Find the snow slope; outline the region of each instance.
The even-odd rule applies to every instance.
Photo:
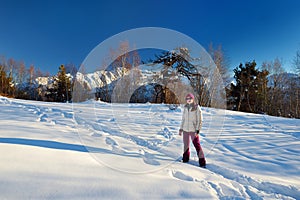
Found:
[[[195,153],[192,146],[192,159],[189,164],[178,162],[182,152],[182,142],[177,133],[181,117],[181,109],[171,111],[164,105],[140,104],[109,104],[93,101],[75,104],[50,103],[10,99],[0,96],[0,199],[162,199],[300,199],[300,140],[300,120],[280,118],[263,115],[220,110],[209,108],[202,108],[204,117],[203,129],[201,131],[201,142],[208,162],[207,169],[198,168]]]

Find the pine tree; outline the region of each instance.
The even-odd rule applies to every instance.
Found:
[[[59,71],[57,79],[57,101],[62,102],[66,102],[71,100],[71,84],[70,79],[66,74],[66,70],[63,64],[59,67]]]
[[[162,102],[166,102],[166,99],[174,98],[171,93],[168,92],[166,86],[172,79],[172,77],[186,77],[188,80],[192,90],[194,90],[190,92],[194,92],[198,101],[197,103],[200,105],[210,106],[210,99],[209,92],[205,83],[204,75],[199,72],[197,67],[190,62],[198,59],[196,58],[192,58],[190,55],[189,49],[184,47],[180,47],[175,50],[163,52],[159,55],[155,61],[152,61],[152,64],[163,64],[164,67],[161,72],[162,76],[161,82],[164,84],[160,86],[158,85],[155,90],[157,94],[161,95],[160,98]],[[175,97],[174,102],[179,101]],[[166,94],[170,94],[170,97],[166,96]],[[177,72],[174,75],[173,72]],[[187,92],[183,90],[182,92]]]
[[[4,66],[0,65],[0,94],[5,95],[12,96],[14,89],[14,87],[12,83],[12,78],[7,76],[6,73],[5,69],[4,71]]]
[[[47,95],[46,95],[49,101],[64,102],[70,101],[71,99],[71,83],[70,79],[66,74],[66,70],[63,64],[59,67],[59,71],[56,79],[53,85],[47,89]]]
[[[234,77],[236,81],[236,84],[231,83],[231,89],[230,93],[233,100],[234,109],[239,111],[252,112],[265,112],[266,107],[267,103],[267,82],[268,82],[267,78],[268,72],[267,70],[259,71],[256,67],[256,61],[248,62],[245,65],[241,64],[236,68],[234,70]]]
[[[6,79],[7,81],[6,72],[4,71],[4,67],[2,66],[0,66],[0,92],[1,94],[5,94],[6,92]]]

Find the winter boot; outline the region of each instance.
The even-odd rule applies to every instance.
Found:
[[[184,153],[183,156],[182,162],[186,163],[189,162],[190,152],[188,148]]]
[[[205,158],[199,158],[199,166],[205,168],[206,166],[206,162]]]

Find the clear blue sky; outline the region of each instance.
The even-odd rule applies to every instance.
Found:
[[[300,48],[300,1],[295,0],[269,1],[257,0],[241,1],[219,0],[196,1],[133,0],[122,0],[92,1],[88,0],[60,1],[4,0],[0,0],[0,56],[24,61],[27,66],[31,64],[53,74],[57,73],[59,65],[71,62],[78,66],[92,49],[110,36],[129,29],[141,27],[162,27],[172,29],[183,33],[193,38],[207,49],[210,42],[221,44],[230,60],[230,65],[233,69],[241,62],[256,60],[259,65],[266,60],[273,60],[277,57],[282,59],[287,71],[289,71],[293,57]]]

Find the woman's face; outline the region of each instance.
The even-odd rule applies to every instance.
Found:
[[[186,100],[187,104],[189,104],[193,103],[194,100],[190,97],[187,97]]]

